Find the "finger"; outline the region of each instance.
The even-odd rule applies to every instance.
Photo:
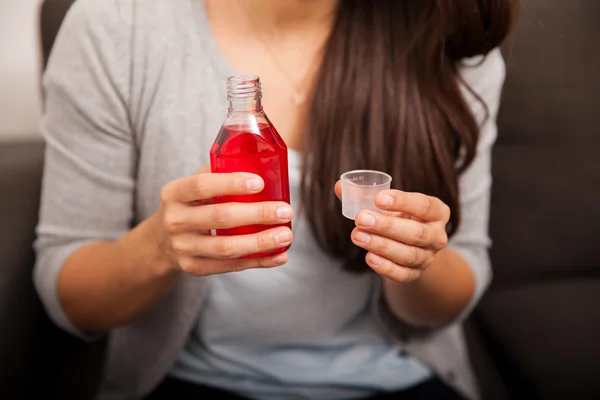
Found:
[[[342,185],[341,180],[338,180],[335,185],[334,187],[334,191],[339,200],[343,199],[342,198]]]
[[[264,182],[260,176],[254,174],[237,172],[239,173],[203,173],[177,179],[167,184],[163,189],[161,193],[161,198],[163,202],[182,202],[187,203],[200,200],[209,199],[217,196],[230,195],[237,195],[252,194],[260,192],[264,187]]]
[[[175,215],[176,220],[168,221],[178,226],[183,230],[200,230],[225,229],[250,225],[272,225],[290,222],[294,216],[294,212],[291,206],[284,202],[261,202],[259,203],[229,203],[206,205],[199,207],[187,208],[185,213],[179,213]]]
[[[409,245],[386,238],[357,229],[354,229],[351,235],[353,243],[380,256],[388,259],[397,264],[409,267],[420,267],[429,264],[433,256],[433,252],[419,247]]]
[[[200,235],[192,234],[179,235],[173,239],[172,246],[175,253],[180,257],[184,256],[201,257],[220,259],[231,259],[240,258],[249,255],[271,251],[286,247],[291,244],[293,237],[292,231],[287,227],[276,227],[257,233],[245,235],[219,236]]]
[[[204,166],[198,169],[194,174],[209,173],[211,172],[211,167],[207,165],[208,166]]]
[[[366,262],[376,273],[395,282],[402,283],[407,283],[415,280],[420,277],[421,271],[418,269],[401,266],[385,258],[379,256],[370,252],[366,256]]]
[[[280,266],[286,264],[288,260],[288,253],[282,253],[274,256],[253,259],[251,258],[245,258],[221,260],[196,257],[187,258],[180,262],[180,267],[185,273],[196,276],[205,276],[233,272],[237,272],[249,269],[260,268],[270,268]]]
[[[440,250],[446,246],[447,242],[447,236],[446,232],[440,224],[430,223],[425,223],[415,220],[403,218],[371,211],[363,210],[357,216],[355,222],[357,227],[368,232],[374,233],[384,237],[410,245]]]
[[[383,210],[407,213],[419,219],[426,221],[439,221],[448,222],[450,215],[450,210],[448,206],[436,197],[428,196],[421,193],[413,193],[396,190],[386,190],[378,193],[374,200],[377,207]]]

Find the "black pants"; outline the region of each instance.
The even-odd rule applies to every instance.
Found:
[[[249,400],[243,397],[217,389],[183,381],[172,378],[167,378],[152,394],[145,398],[145,400],[201,400],[205,399],[212,400]],[[384,393],[370,397],[365,400],[464,400],[459,394],[439,380],[434,378],[426,381],[420,384],[400,392]]]

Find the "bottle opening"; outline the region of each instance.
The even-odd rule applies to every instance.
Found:
[[[227,96],[229,101],[249,99],[258,100],[262,97],[262,92],[260,78],[255,75],[238,75],[227,78]]]

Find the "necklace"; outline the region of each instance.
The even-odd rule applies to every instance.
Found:
[[[275,66],[287,82],[292,92],[290,100],[296,106],[300,106],[306,102],[307,95],[306,83],[312,71],[311,67],[315,62],[311,63],[297,84],[294,79],[273,53],[261,37],[259,40]]]
[[[315,55],[299,82],[296,81],[273,53],[270,46],[269,46],[252,20],[248,18],[249,22],[256,33],[256,37],[271,60],[273,65],[277,68],[282,76],[287,82],[292,92],[290,98],[291,103],[295,106],[299,106],[305,103],[307,98],[307,90],[305,87],[310,76],[316,68],[315,59],[318,57]],[[314,54],[320,54],[322,51],[326,42],[325,40]],[[241,13],[245,12],[236,1],[235,3]]]

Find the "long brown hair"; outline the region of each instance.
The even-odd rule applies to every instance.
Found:
[[[487,53],[501,44],[509,32],[515,16],[516,0],[341,0],[337,16],[316,81],[304,147],[304,162],[311,167],[304,170],[301,195],[313,233],[324,250],[334,257],[345,259],[349,270],[366,271],[364,252],[351,243],[349,234],[355,225],[342,216],[339,202],[332,193],[332,188],[342,172],[354,169],[375,169],[385,171],[393,177],[393,187],[408,191],[420,192],[440,198],[451,208],[451,218],[448,229],[450,235],[456,231],[461,219],[459,204],[458,177],[473,160],[479,135],[479,127],[461,93],[458,67],[462,59]]]

